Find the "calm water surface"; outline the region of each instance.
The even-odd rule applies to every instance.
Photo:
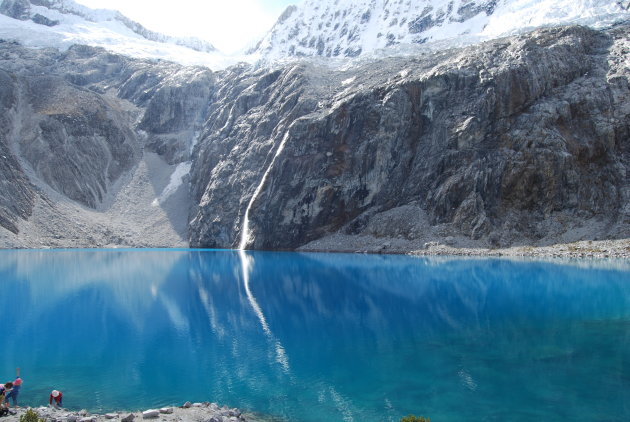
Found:
[[[23,373],[22,404],[43,405],[53,387],[62,390],[67,408],[98,411],[151,408],[191,401],[212,401],[262,412],[289,421],[396,421],[408,413],[430,417],[432,421],[630,421],[630,273],[627,264],[611,261],[592,264],[577,261],[553,263],[488,259],[430,259],[406,257],[327,254],[248,253],[244,256],[232,251],[180,251],[148,250],[126,251],[0,251],[0,309],[2,316],[0,376],[9,381],[18,365]]]

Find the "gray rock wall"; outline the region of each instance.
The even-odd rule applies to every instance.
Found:
[[[18,219],[26,219],[31,215],[35,194],[31,185],[23,171],[12,150],[9,140],[12,129],[11,112],[17,103],[16,84],[10,74],[0,70],[0,198],[0,226],[14,234],[18,234]]]
[[[4,0],[0,2],[0,13],[12,18],[20,20],[25,20],[29,19],[30,15],[30,9],[31,5],[28,0]]]
[[[90,208],[98,208],[119,180],[136,165],[145,149],[161,153],[165,162],[174,163],[189,160],[193,131],[200,129],[205,117],[212,84],[212,73],[209,69],[187,68],[171,63],[158,63],[127,58],[109,53],[102,49],[76,45],[64,53],[53,49],[36,50],[23,48],[12,42],[0,42],[0,61],[2,109],[11,111],[3,115],[2,124],[3,149],[11,147],[17,163],[29,167],[38,183],[44,183],[68,198]],[[152,142],[160,136],[172,143],[168,149],[152,148]],[[3,198],[8,205],[19,202],[8,195]],[[29,213],[19,213],[25,219]],[[7,168],[1,175],[10,174]]]
[[[134,132],[124,125],[127,119],[106,103],[98,94],[66,84],[63,79],[47,76],[29,78],[25,81],[23,109],[31,110],[28,121],[23,122],[22,131],[18,144],[22,155],[41,179],[56,190],[69,198],[93,208],[102,201],[110,185],[118,179],[124,171],[128,171],[137,160],[137,143]],[[25,110],[22,115],[28,115]]]
[[[606,34],[580,27],[541,30],[525,36],[414,58],[391,58],[341,72],[310,63],[283,70],[270,91],[255,91],[253,81],[245,89],[235,90],[247,77],[221,88],[223,104],[233,104],[230,114],[234,122],[211,115],[192,179],[198,203],[190,229],[192,246],[231,247],[237,245],[242,217],[254,189],[283,136],[289,138],[251,212],[253,248],[292,249],[331,233],[418,237],[423,233],[392,231],[374,225],[381,215],[410,205],[418,208],[430,227],[440,227],[443,236],[464,236],[484,246],[532,243],[598,222],[598,237],[628,237],[628,229],[628,70],[620,40],[627,39],[627,27]],[[289,114],[278,113],[277,95],[286,89],[295,95]],[[388,222],[388,227],[414,227],[403,218]],[[301,89],[287,88],[299,80]]]
[[[193,205],[190,230],[191,243],[208,247],[228,247],[237,245],[241,222],[240,217],[245,211],[245,207],[265,169],[265,165],[274,146],[292,122],[315,107],[315,100],[304,94],[308,81],[300,65],[281,70],[271,71],[264,70],[252,71],[245,67],[233,68],[222,74],[203,134],[203,138],[196,151],[191,174]]]

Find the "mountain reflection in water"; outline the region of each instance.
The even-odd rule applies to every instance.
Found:
[[[19,365],[26,381],[20,399],[27,405],[45,404],[52,388],[62,389],[67,407],[105,411],[115,409],[142,409],[194,401],[212,401],[270,414],[293,421],[365,421],[398,420],[409,412],[439,420],[524,420],[621,421],[630,418],[630,272],[622,266],[585,268],[572,262],[513,261],[498,259],[440,259],[388,256],[181,250],[66,250],[62,251],[0,251],[0,307],[4,316],[0,372],[8,380]]]

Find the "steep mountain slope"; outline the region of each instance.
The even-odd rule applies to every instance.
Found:
[[[149,30],[116,11],[100,9],[96,10],[80,5],[71,0],[0,0],[0,38],[15,40],[26,46],[41,47],[51,47],[65,49],[74,44],[82,44],[106,48],[111,51],[133,57],[165,59],[185,64],[199,64],[214,67],[223,67],[237,59],[227,57],[220,53],[208,42],[195,38],[172,37]]]
[[[212,72],[202,67],[184,67],[168,62],[158,63],[127,58],[86,46],[75,46],[66,51],[26,49],[14,43],[0,42],[0,145],[2,178],[0,208],[0,225],[15,235],[5,241],[18,246],[32,246],[29,230],[46,239],[45,244],[61,246],[88,246],[113,244],[166,246],[183,245],[187,222],[188,190],[181,187],[181,179],[169,180],[179,166],[190,166],[190,151],[205,117],[214,78]]]
[[[26,219],[31,216],[35,195],[33,188],[21,168],[16,158],[9,147],[7,139],[11,135],[12,127],[9,120],[9,111],[17,101],[17,95],[12,75],[0,69],[0,174],[2,178],[0,185],[0,226],[14,234],[18,233],[17,223],[19,219]]]
[[[572,24],[602,25],[630,17],[630,3],[626,1],[598,0],[424,0],[417,1],[401,0],[338,0],[332,1],[306,0],[298,6],[289,6],[274,27],[256,48],[256,52],[269,62],[288,56],[297,56],[354,57],[392,46],[420,44],[440,40],[450,40],[459,44],[475,42],[517,32],[524,29],[550,25]]]
[[[369,62],[357,68],[336,71],[316,61],[304,61],[272,72],[237,70],[219,87],[192,172],[193,202],[198,205],[191,216],[190,237],[192,247],[235,247],[239,244],[247,208],[258,190],[249,211],[252,248],[293,249],[331,234],[364,237],[364,242],[379,242],[399,238],[419,242],[450,237],[473,246],[505,246],[517,243],[533,244],[592,237],[630,237],[630,92],[628,82],[630,75],[628,26],[605,33],[579,27],[548,29],[467,48]],[[347,238],[332,247],[343,249]]]

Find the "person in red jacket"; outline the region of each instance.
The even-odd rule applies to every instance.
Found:
[[[49,402],[49,406],[53,406],[55,408],[62,408],[62,392],[61,392],[57,390],[53,390],[50,395]],[[53,403],[54,400],[54,405]]]
[[[20,377],[20,368],[16,368],[16,378],[13,384],[13,388],[9,391],[6,392],[6,397],[5,399],[8,406],[11,398],[13,400],[13,404],[16,408],[18,405],[18,398],[19,394],[22,384],[22,380]]]

